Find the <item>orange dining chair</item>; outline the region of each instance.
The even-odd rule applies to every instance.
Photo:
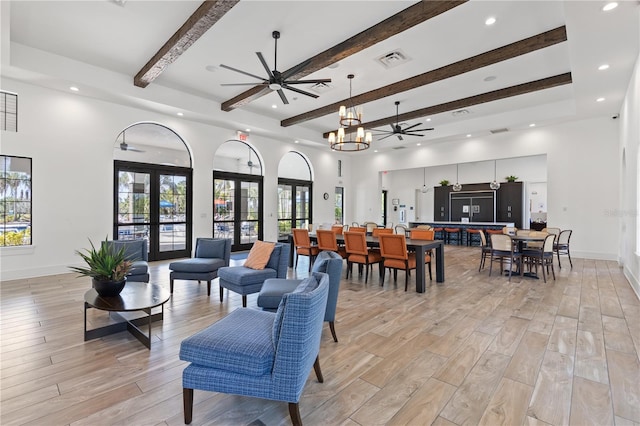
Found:
[[[308,229],[298,228],[292,229],[296,256],[294,268],[295,270],[297,268],[298,258],[299,255],[308,256],[309,258],[309,270],[311,270],[311,266],[315,258],[318,254],[320,250],[317,245],[312,245],[310,240],[309,233]]]
[[[372,236],[376,237],[380,234],[393,234],[393,232],[394,230],[390,228],[374,228],[372,232]]]
[[[347,272],[346,279],[351,274],[353,262],[360,265],[360,276],[363,265],[365,269],[365,283],[367,283],[369,271],[373,264],[378,264],[380,269],[380,276],[382,276],[382,265],[381,267],[382,258],[379,251],[369,250],[367,246],[366,237],[365,233],[348,231],[344,233],[346,251],[348,255],[347,260]]]
[[[344,227],[343,225],[332,225],[331,230],[333,232],[337,235],[343,235]]]
[[[434,241],[435,237],[435,231],[432,229],[426,230],[428,229],[412,229],[410,232],[410,239]],[[428,251],[425,255],[425,262],[428,266],[429,274],[431,280],[432,278],[432,271],[431,264],[432,250],[428,250]]]
[[[408,279],[411,269],[416,269],[416,260],[415,253],[408,253],[406,243],[406,239],[404,235],[392,234],[381,234],[379,238],[381,254],[384,259],[381,284],[384,282],[385,268],[390,268],[394,270],[394,281],[397,282],[397,272],[399,268],[405,271],[405,292],[408,288]]]
[[[351,226],[349,229],[350,232],[359,232],[366,233],[366,229],[365,227],[361,227]]]
[[[331,230],[322,230],[318,229],[316,233],[318,244],[318,249],[321,251],[332,251],[338,253],[342,258],[346,258],[347,256],[346,250],[342,247],[338,246],[336,238],[336,234]]]

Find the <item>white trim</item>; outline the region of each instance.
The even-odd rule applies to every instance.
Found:
[[[22,255],[29,255],[35,253],[36,246],[32,245],[23,245],[21,246],[4,246],[0,247],[0,254],[3,258],[5,256]]]
[[[625,266],[623,269],[623,273],[624,275],[627,279],[630,284],[631,287],[635,293],[639,301],[640,299],[640,283],[637,277],[635,277],[630,269]]]

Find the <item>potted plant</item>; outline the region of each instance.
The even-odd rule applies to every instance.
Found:
[[[508,181],[506,182],[515,182],[518,178],[518,177],[511,175],[504,178]]]
[[[112,245],[106,240],[100,245],[100,249],[96,249],[93,243],[89,240],[91,248],[76,252],[86,263],[87,267],[69,267],[72,271],[76,272],[82,276],[87,276],[92,278],[93,286],[101,296],[116,296],[121,292],[126,283],[126,276],[130,271],[132,267],[132,262],[127,260],[124,246],[119,249]]]
[[[449,185],[450,182],[448,180],[444,179],[439,182],[441,184],[439,185],[445,186]]]

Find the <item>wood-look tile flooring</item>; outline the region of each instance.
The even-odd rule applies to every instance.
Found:
[[[446,283],[431,283],[424,295],[404,290],[404,274],[399,273],[397,286],[387,280],[381,288],[377,275],[365,286],[363,276],[341,281],[336,326],[339,342],[334,344],[327,326],[323,332],[320,357],[325,383],[317,383],[312,372],[300,402],[305,425],[475,425],[640,425],[640,303],[615,262],[574,259],[574,268],[557,268],[555,281],[488,276],[488,269],[478,273],[479,248],[446,247]],[[233,293],[220,304],[217,285],[213,285],[211,298],[206,296],[206,284],[178,281],[173,297],[166,305],[164,322],[153,325],[153,340],[150,352],[127,332],[87,342],[83,341],[83,293],[90,287],[87,279],[68,274],[1,283],[1,425],[183,425],[181,374],[185,364],[178,359],[180,341],[241,306],[240,297]],[[264,425],[289,424],[287,404],[231,395],[195,391],[193,424]],[[152,265],[152,280],[168,288],[167,261]],[[91,328],[108,320],[105,312],[90,310]],[[300,261],[298,276],[305,276],[307,267]],[[255,307],[256,295],[251,295],[248,305]]]

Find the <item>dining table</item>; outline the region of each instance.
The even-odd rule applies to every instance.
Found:
[[[441,283],[445,281],[444,240],[423,240],[406,238],[406,245],[409,250],[415,251],[417,259],[423,259],[429,250],[435,250],[436,282]],[[420,293],[424,293],[426,289],[425,275],[426,271],[425,266],[425,262],[417,262],[416,267],[416,292]],[[367,247],[379,247],[379,238],[371,235],[366,235]],[[289,262],[289,266],[292,267],[293,263],[295,246],[292,235],[289,235],[288,239],[291,246]],[[336,235],[336,240],[338,244],[344,244],[344,235]],[[316,233],[310,232],[309,235],[311,242],[317,241]]]
[[[512,235],[511,238],[512,242],[517,245],[517,251],[521,253],[525,250],[525,243],[534,242],[539,242],[543,244],[547,235],[536,236],[526,235]],[[529,272],[523,272],[523,276],[536,279],[539,279],[537,273]]]

